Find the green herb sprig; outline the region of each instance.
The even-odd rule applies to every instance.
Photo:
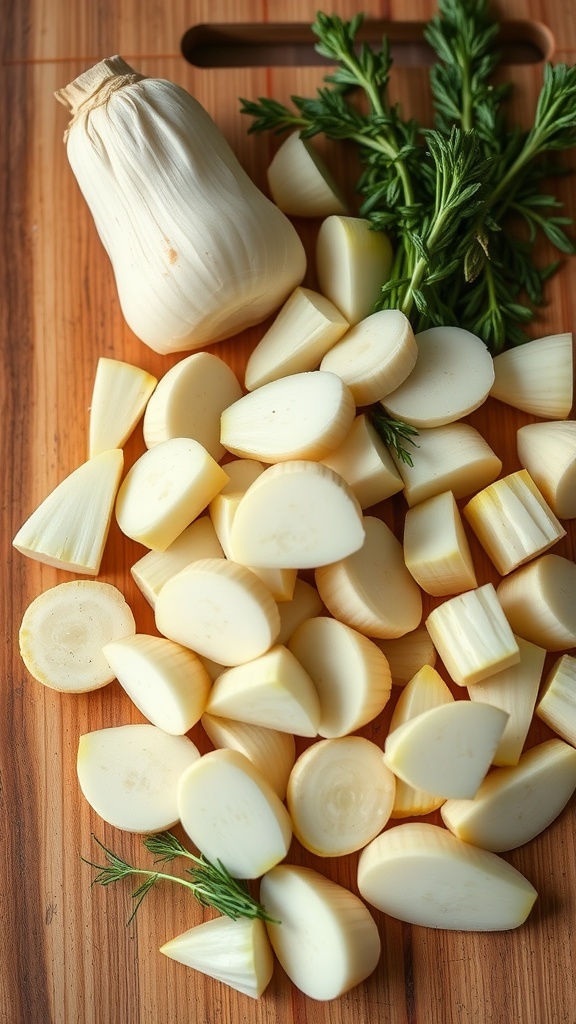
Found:
[[[258,918],[264,921],[275,921],[266,910],[250,893],[245,883],[233,878],[221,863],[212,863],[202,856],[198,857],[183,847],[177,838],[168,831],[142,839],[144,847],[155,856],[155,863],[169,863],[178,857],[183,857],[193,862],[193,866],[186,869],[187,878],[161,871],[134,867],[109,849],[93,835],[94,840],[104,853],[106,861],[104,865],[82,858],[84,862],[99,871],[91,883],[106,886],[133,876],[138,876],[144,879],[131,894],[135,904],[127,923],[131,924],[146,894],[160,881],[169,881],[185,886],[202,906],[211,907],[231,918]]]
[[[560,265],[560,259],[539,267],[535,254],[535,246],[543,237],[564,256],[574,254],[576,247],[565,231],[573,221],[558,212],[563,204],[542,189],[542,183],[568,172],[551,154],[572,150],[576,143],[576,67],[544,65],[543,81],[531,128],[527,131],[508,123],[503,102],[512,94],[510,84],[495,85],[491,78],[501,59],[497,49],[499,26],[489,15],[486,0],[439,0],[439,13],[426,27],[426,37],[438,55],[430,74],[436,129],[446,132],[452,123],[477,133],[483,154],[488,157],[484,205],[464,255],[464,274],[453,282],[450,296],[459,323],[481,336],[494,354],[506,347],[528,341],[525,329],[545,300],[545,284]]]
[[[404,444],[410,444],[417,448],[419,444],[413,439],[419,435],[416,428],[402,421],[387,416],[382,406],[377,403],[371,407],[368,413],[370,421],[382,439],[393,452],[399,461],[411,467],[413,466],[413,460],[410,452]]]
[[[384,285],[377,308],[401,308],[418,331],[437,324],[459,324],[481,336],[492,353],[528,340],[526,329],[544,302],[546,282],[561,264],[559,258],[539,267],[535,257],[535,245],[542,237],[563,256],[576,253],[576,247],[568,232],[572,220],[562,213],[559,199],[541,187],[544,182],[567,172],[556,157],[576,144],[576,67],[545,65],[541,90],[529,131],[509,123],[505,104],[512,86],[492,81],[501,59],[497,48],[500,25],[489,13],[488,0],[439,0],[437,13],[426,26],[425,36],[437,56],[430,72],[431,96],[435,110],[434,125],[427,127],[405,118],[390,96],[391,55],[386,37],[378,50],[357,42],[363,18],[360,13],[348,21],[320,13],[313,25],[317,52],[335,64],[314,98],[292,97],[293,109],[268,98],[241,101],[241,110],[253,119],[249,132],[299,130],[303,137],[319,135],[355,146],[362,169],[356,186],[361,200],[359,214],[370,219],[375,229],[386,231],[394,244],[395,258],[391,279]]]

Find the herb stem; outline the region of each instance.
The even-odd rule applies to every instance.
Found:
[[[234,919],[242,917],[273,921],[265,908],[252,897],[245,884],[232,877],[221,863],[212,863],[202,856],[198,857],[185,849],[171,833],[165,832],[154,836],[145,837],[142,842],[148,851],[157,854],[157,862],[169,862],[179,856],[183,856],[193,861],[195,866],[186,870],[192,878],[184,878],[158,870],[138,868],[130,864],[107,848],[94,836],[96,842],[105,854],[106,863],[102,865],[83,858],[84,862],[98,871],[92,883],[105,886],[132,876],[144,877],[145,881],[131,894],[136,902],[128,923],[132,921],[144,897],[157,882],[162,880],[174,882],[186,887],[202,906],[209,906]]]
[[[395,139],[391,140],[389,131],[387,134],[380,133],[376,141],[364,135],[358,136],[352,140],[375,150],[380,150],[393,164],[402,184],[405,205],[412,205],[414,198],[411,179],[403,160],[399,159],[399,148]],[[357,79],[358,84],[365,92],[374,114],[382,120],[386,119],[388,111],[382,102],[379,89],[373,81],[363,73],[360,63],[344,49],[340,55],[340,61]]]
[[[430,258],[428,254],[418,257],[412,271],[411,277],[406,289],[400,306],[401,310],[407,317],[411,317],[416,291],[420,290],[429,266]],[[442,193],[439,203],[440,209],[435,215],[430,231],[426,239],[426,245],[428,253],[432,252],[442,237],[449,214],[446,196]]]
[[[518,345],[528,340],[525,328],[544,301],[544,285],[559,266],[559,260],[540,267],[533,250],[541,235],[562,254],[573,254],[576,248],[565,227],[573,221],[557,212],[562,203],[541,189],[543,179],[563,174],[566,169],[553,155],[576,146],[576,66],[544,64],[543,81],[529,131],[508,123],[503,106],[512,86],[492,81],[501,57],[496,48],[500,26],[489,10],[490,0],[437,0],[439,12],[426,23],[424,35],[437,57],[429,72],[435,114],[433,130],[404,117],[390,95],[391,46],[385,37],[379,50],[357,42],[362,14],[347,20],[319,12],[312,27],[317,37],[316,50],[333,65],[314,98],[292,97],[295,113],[268,97],[256,103],[242,100],[242,110],[254,119],[250,131],[282,131],[297,127],[305,139],[321,133],[333,141],[352,142],[362,167],[356,190],[362,198],[359,215],[368,218],[375,229],[388,233],[395,251],[393,277],[384,282],[376,308],[400,308],[419,330],[444,323],[464,325],[483,339],[494,356],[505,345]],[[355,103],[356,90],[362,90],[363,104]]]

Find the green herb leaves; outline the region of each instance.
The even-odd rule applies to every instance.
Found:
[[[362,169],[357,185],[360,215],[370,219],[375,229],[388,232],[396,251],[392,277],[383,287],[379,308],[401,307],[417,330],[444,323],[462,326],[482,337],[493,353],[528,339],[525,329],[543,303],[545,283],[559,266],[557,259],[539,267],[534,247],[542,238],[562,255],[575,253],[576,247],[567,232],[572,219],[562,214],[558,198],[542,189],[542,182],[566,173],[556,156],[576,144],[576,68],[561,64],[544,67],[543,83],[529,131],[508,122],[505,102],[512,86],[492,81],[500,60],[497,47],[500,24],[490,16],[487,0],[439,0],[438,12],[426,26],[425,36],[437,55],[429,76],[435,114],[433,126],[424,127],[405,117],[390,97],[391,54],[386,38],[377,50],[357,40],[363,17],[359,13],[348,21],[320,13],[313,25],[317,51],[335,64],[314,98],[292,97],[294,111],[270,99],[240,102],[242,111],[254,118],[249,131],[300,131],[306,138],[318,134],[355,144]]]
[[[370,421],[384,442],[394,453],[399,461],[409,466],[413,466],[413,460],[410,451],[405,447],[405,443],[418,447],[417,442],[413,439],[419,435],[417,429],[406,423],[386,415],[381,405],[377,403],[370,407],[369,413]]]
[[[184,857],[193,862],[193,866],[186,869],[187,878],[156,870],[140,869],[132,866],[108,849],[93,835],[94,840],[104,852],[106,863],[102,865],[83,859],[87,864],[99,870],[92,883],[105,886],[132,876],[141,876],[144,880],[132,893],[132,898],[136,901],[128,923],[133,920],[144,897],[157,882],[163,880],[171,881],[187,887],[201,905],[213,908],[233,919],[244,917],[272,921],[264,907],[253,898],[245,884],[233,878],[221,864],[213,864],[202,856],[198,857],[183,847],[175,836],[168,832],[143,838],[143,844],[148,851],[155,855],[155,863],[169,863],[178,857]]]
[[[435,122],[438,131],[448,133],[454,125],[477,132],[488,152],[497,147],[501,113],[501,103],[511,90],[508,84],[496,86],[491,79],[499,61],[497,42],[499,27],[488,15],[486,0],[438,0],[438,15],[433,17],[425,28],[425,37],[436,53],[437,61],[430,69],[430,82],[436,115]]]

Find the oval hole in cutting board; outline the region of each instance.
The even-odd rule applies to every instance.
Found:
[[[314,48],[315,37],[309,25],[301,23],[212,23],[193,26],[184,35],[181,42],[181,51],[185,59],[194,66],[204,68],[264,66],[301,66],[328,65],[332,62],[317,54]],[[392,22],[380,20],[366,20],[358,33],[358,40],[373,45],[379,45],[384,34],[389,38],[392,57],[396,66],[425,66],[433,63],[434,53],[424,39],[424,22]],[[501,22],[498,44],[503,64],[532,64],[550,60],[555,49],[553,35],[543,23],[519,20]]]

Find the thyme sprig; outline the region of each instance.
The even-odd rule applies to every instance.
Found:
[[[393,279],[384,283],[380,306],[404,309],[417,330],[439,324],[459,324],[480,335],[494,355],[506,346],[528,340],[526,329],[544,302],[545,284],[558,267],[559,258],[538,266],[534,246],[542,238],[562,256],[576,252],[568,231],[572,222],[556,196],[542,188],[543,182],[567,172],[556,157],[576,144],[576,67],[545,64],[542,86],[529,130],[509,123],[505,104],[512,86],[493,81],[501,59],[497,48],[500,25],[490,14],[488,0],[439,0],[437,13],[426,26],[425,34],[437,57],[430,70],[430,85],[435,114],[433,126],[422,126],[404,116],[390,94],[392,60],[387,38],[376,50],[357,40],[363,18],[361,13],[346,21],[335,15],[318,14],[313,26],[317,51],[334,64],[314,98],[292,97],[293,109],[268,98],[241,101],[241,110],[253,119],[249,132],[298,130],[305,138],[318,134],[355,146],[362,169],[356,186],[360,199],[359,214],[390,235],[395,251]]]
[[[189,851],[169,831],[143,838],[143,844],[148,851],[156,856],[155,863],[170,863],[179,856],[193,861],[193,867],[186,869],[187,878],[161,871],[134,867],[109,849],[93,835],[94,840],[104,853],[106,864],[99,864],[85,858],[81,858],[84,862],[99,871],[91,883],[106,886],[136,875],[144,879],[131,894],[135,904],[127,923],[131,924],[146,894],[160,881],[171,881],[186,887],[202,906],[211,907],[231,918],[258,918],[265,921],[275,921],[250,893],[245,883],[232,877],[221,863],[212,863],[203,856],[198,857]]]

